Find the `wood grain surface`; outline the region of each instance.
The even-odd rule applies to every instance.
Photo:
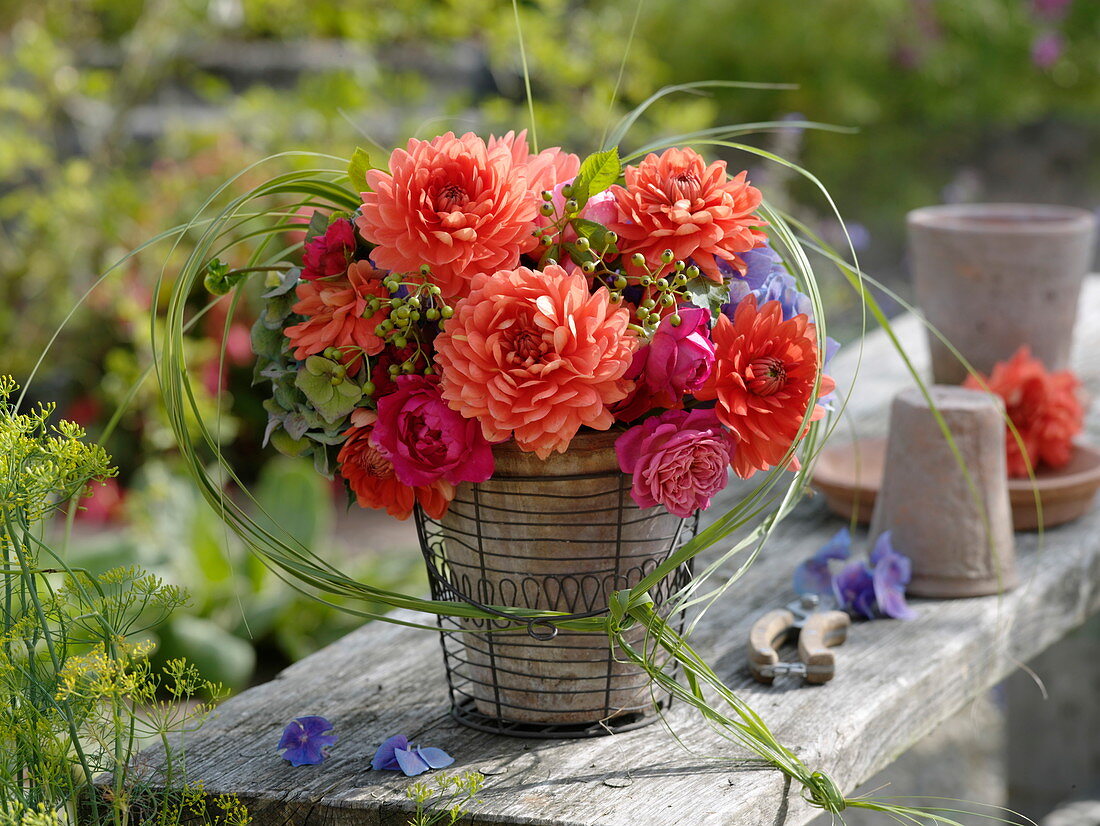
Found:
[[[202,782],[208,794],[239,794],[261,824],[406,824],[410,807],[403,792],[412,781],[395,772],[371,772],[369,759],[382,739],[401,732],[420,744],[443,747],[457,758],[452,770],[477,769],[487,775],[482,805],[464,822],[477,825],[538,824],[561,826],[759,826],[804,824],[817,814],[779,772],[746,762],[746,756],[710,730],[686,706],[674,707],[665,717],[676,738],[661,723],[628,733],[585,741],[533,741],[482,734],[450,721],[439,641],[433,634],[376,622],[288,668],[274,680],[230,699],[186,743],[188,780]],[[847,643],[836,649],[837,677],[825,686],[809,686],[785,676],[769,687],[756,684],[748,674],[745,649],[749,626],[762,612],[788,602],[792,569],[845,523],[829,515],[818,497],[807,501],[784,523],[749,570],[701,620],[690,640],[722,677],[733,686],[809,766],[828,772],[846,792],[887,764],[973,698],[1100,610],[1100,507],[1078,521],[1047,532],[1018,534],[1020,587],[1006,596],[946,601],[914,600],[918,620],[853,623]],[[882,334],[866,337],[857,392],[834,439],[883,434],[888,400],[910,381]],[[319,714],[334,722],[340,741],[322,765],[292,768],[275,749],[282,728],[292,717]],[[1092,277],[1083,296],[1075,363],[1094,399],[1100,385],[1100,278]],[[915,318],[906,318],[896,326],[908,351],[924,366],[928,353]],[[861,355],[855,344],[839,356],[833,368],[844,393]],[[1100,420],[1094,408],[1088,423],[1092,441],[1100,441]],[[734,485],[711,512],[720,514],[740,489]],[[159,755],[153,749],[141,758],[155,768]]]

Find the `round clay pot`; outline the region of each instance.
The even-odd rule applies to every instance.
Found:
[[[906,590],[912,595],[939,598],[973,597],[1000,593],[1016,585],[1014,533],[1007,484],[1004,442],[1003,404],[997,395],[954,386],[932,386],[928,392],[951,433],[963,463],[954,454],[923,394],[915,386],[898,394],[892,402],[882,487],[876,498],[870,533],[872,537],[891,530],[893,546],[912,560],[912,578]]]
[[[945,336],[977,370],[988,375],[995,363],[1009,358],[1024,344],[1051,370],[1067,366],[1082,281],[1092,260],[1096,220],[1091,212],[1070,207],[1024,204],[962,204],[927,207],[908,213],[909,250],[917,300],[925,318]],[[967,377],[967,370],[939,339],[929,331],[933,377],[937,384],[959,384]]]
[[[509,443],[494,447],[496,466],[493,478],[481,484],[461,484],[447,514],[437,523],[437,530],[422,533],[426,554],[454,590],[484,604],[579,613],[605,610],[612,592],[633,587],[694,533],[694,520],[683,520],[658,507],[641,510],[630,498],[628,477],[620,471],[613,446],[619,432],[581,432],[574,438],[567,452],[541,460]],[[457,620],[463,647],[457,654],[446,647],[453,693],[472,697],[479,713],[494,719],[530,724],[571,725],[594,723],[630,713],[649,713],[653,705],[648,674],[634,665],[616,660],[605,634],[562,631],[544,641],[505,621]],[[672,586],[671,577],[651,592],[659,603]],[[638,626],[628,636],[634,645],[643,645],[645,629]]]

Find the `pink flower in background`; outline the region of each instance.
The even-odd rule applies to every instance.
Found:
[[[490,136],[487,145],[490,151],[499,146],[505,147],[511,154],[516,165],[526,168],[529,189],[533,195],[538,196],[545,190],[551,190],[566,181],[571,181],[578,173],[581,161],[577,155],[566,152],[559,147],[552,147],[532,156],[526,139],[527,131],[523,130],[518,133],[511,131],[500,137]]]
[[[658,326],[649,344],[635,353],[631,366],[624,377],[636,381],[634,392],[615,409],[616,417],[623,421],[632,421],[653,408],[676,408],[682,406],[682,397],[699,389],[709,376],[715,360],[715,346],[709,336],[710,312],[703,308],[684,306],[677,311],[681,319],[680,326],[673,326],[669,317],[665,317]]]
[[[403,375],[396,378],[396,391],[377,400],[378,416],[372,435],[372,443],[393,465],[397,480],[409,486],[430,485],[441,478],[453,484],[464,482],[483,482],[492,475],[494,464],[491,447],[482,434],[480,425],[475,419],[467,419],[449,408],[440,393],[438,376]]]
[[[698,510],[708,508],[712,496],[724,488],[737,443],[736,437],[724,427],[712,409],[687,411],[679,410],[666,412],[651,418],[625,432],[616,442],[616,450],[621,470],[633,476],[631,496],[640,507],[646,508],[661,504],[673,515],[686,518]]]
[[[116,478],[111,477],[98,482],[92,482],[88,485],[86,497],[79,500],[75,518],[79,521],[87,524],[106,525],[115,522],[122,516],[125,500],[125,494]]]
[[[1064,46],[1062,36],[1056,31],[1048,31],[1038,35],[1033,42],[1031,50],[1031,58],[1034,65],[1042,69],[1049,69],[1058,61],[1062,54]]]
[[[329,225],[324,234],[316,236],[305,244],[303,255],[303,267],[301,278],[308,280],[343,274],[347,270],[356,247],[355,229],[349,219],[339,219]]]

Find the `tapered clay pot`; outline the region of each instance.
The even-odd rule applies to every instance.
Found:
[[[1024,204],[964,204],[927,207],[908,213],[909,251],[918,304],[928,321],[939,330],[977,370],[988,375],[995,363],[1010,358],[1024,344],[1051,370],[1067,366],[1082,281],[1092,260],[1096,220],[1092,212],[1068,207]],[[940,340],[929,333],[933,378],[939,384],[959,384],[967,377],[967,370]]]
[[[893,546],[912,561],[912,578],[906,589],[911,595],[940,598],[971,597],[1000,593],[1017,585],[1014,538],[1006,471],[1003,408],[1000,398],[982,391],[950,386],[934,386],[929,390],[936,407],[950,430],[963,462],[956,458],[926,399],[915,386],[897,395],[892,402],[882,487],[877,497],[871,527],[872,538],[890,529]]]
[[[579,613],[603,611],[614,591],[633,587],[694,532],[694,525],[658,507],[640,510],[629,496],[629,478],[620,471],[614,450],[615,432],[580,432],[565,454],[554,454],[544,461],[509,444],[495,446],[496,471],[487,483],[460,485],[447,515],[421,532],[427,557],[454,591],[484,604]],[[616,660],[605,634],[560,631],[551,639],[540,639],[505,622],[455,619],[462,645],[458,650],[447,649],[452,691],[458,702],[471,696],[478,712],[488,718],[528,724],[573,725],[611,720],[624,714],[645,714],[653,708],[649,676],[639,667]],[[651,592],[659,603],[673,585],[671,578]],[[638,627],[628,637],[637,647],[643,644],[645,629]],[[548,636],[550,628],[537,626],[530,629],[538,636]]]

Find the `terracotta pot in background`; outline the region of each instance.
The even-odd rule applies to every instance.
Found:
[[[917,302],[925,317],[981,372],[988,374],[996,362],[1010,358],[1023,343],[1051,370],[1067,367],[1082,280],[1092,262],[1096,220],[1091,212],[1069,207],[1023,204],[962,204],[920,208],[908,214],[908,244]],[[966,369],[936,337],[929,333],[934,381],[941,384],[959,384],[966,378]]]
[[[929,393],[952,434],[963,461],[960,465],[922,393],[915,386],[897,395],[892,402],[882,487],[877,496],[871,527],[872,538],[890,529],[893,546],[912,560],[912,578],[907,589],[911,595],[940,598],[969,597],[996,594],[1016,586],[1014,532],[1007,484],[1002,401],[998,397],[981,391],[949,386],[932,386]],[[970,472],[973,489],[967,481],[963,466]]]
[[[629,497],[630,478],[620,471],[613,447],[618,432],[580,432],[565,454],[555,454],[543,461],[509,443],[495,446],[496,471],[487,483],[461,485],[448,513],[436,524],[420,515],[425,553],[452,589],[441,597],[455,600],[461,593],[483,604],[583,613],[605,610],[612,591],[631,588],[694,533],[694,520],[683,520],[658,507],[642,510]],[[588,724],[653,710],[649,677],[643,669],[614,659],[606,634],[561,631],[546,641],[504,622],[492,622],[494,631],[485,634],[490,621],[447,619],[443,621],[463,630],[444,639],[453,699],[459,709],[471,700],[479,714],[495,720],[550,726]],[[688,575],[683,570],[653,590],[657,602]],[[629,639],[641,646],[646,630],[638,626]],[[536,635],[549,630],[538,625]]]

